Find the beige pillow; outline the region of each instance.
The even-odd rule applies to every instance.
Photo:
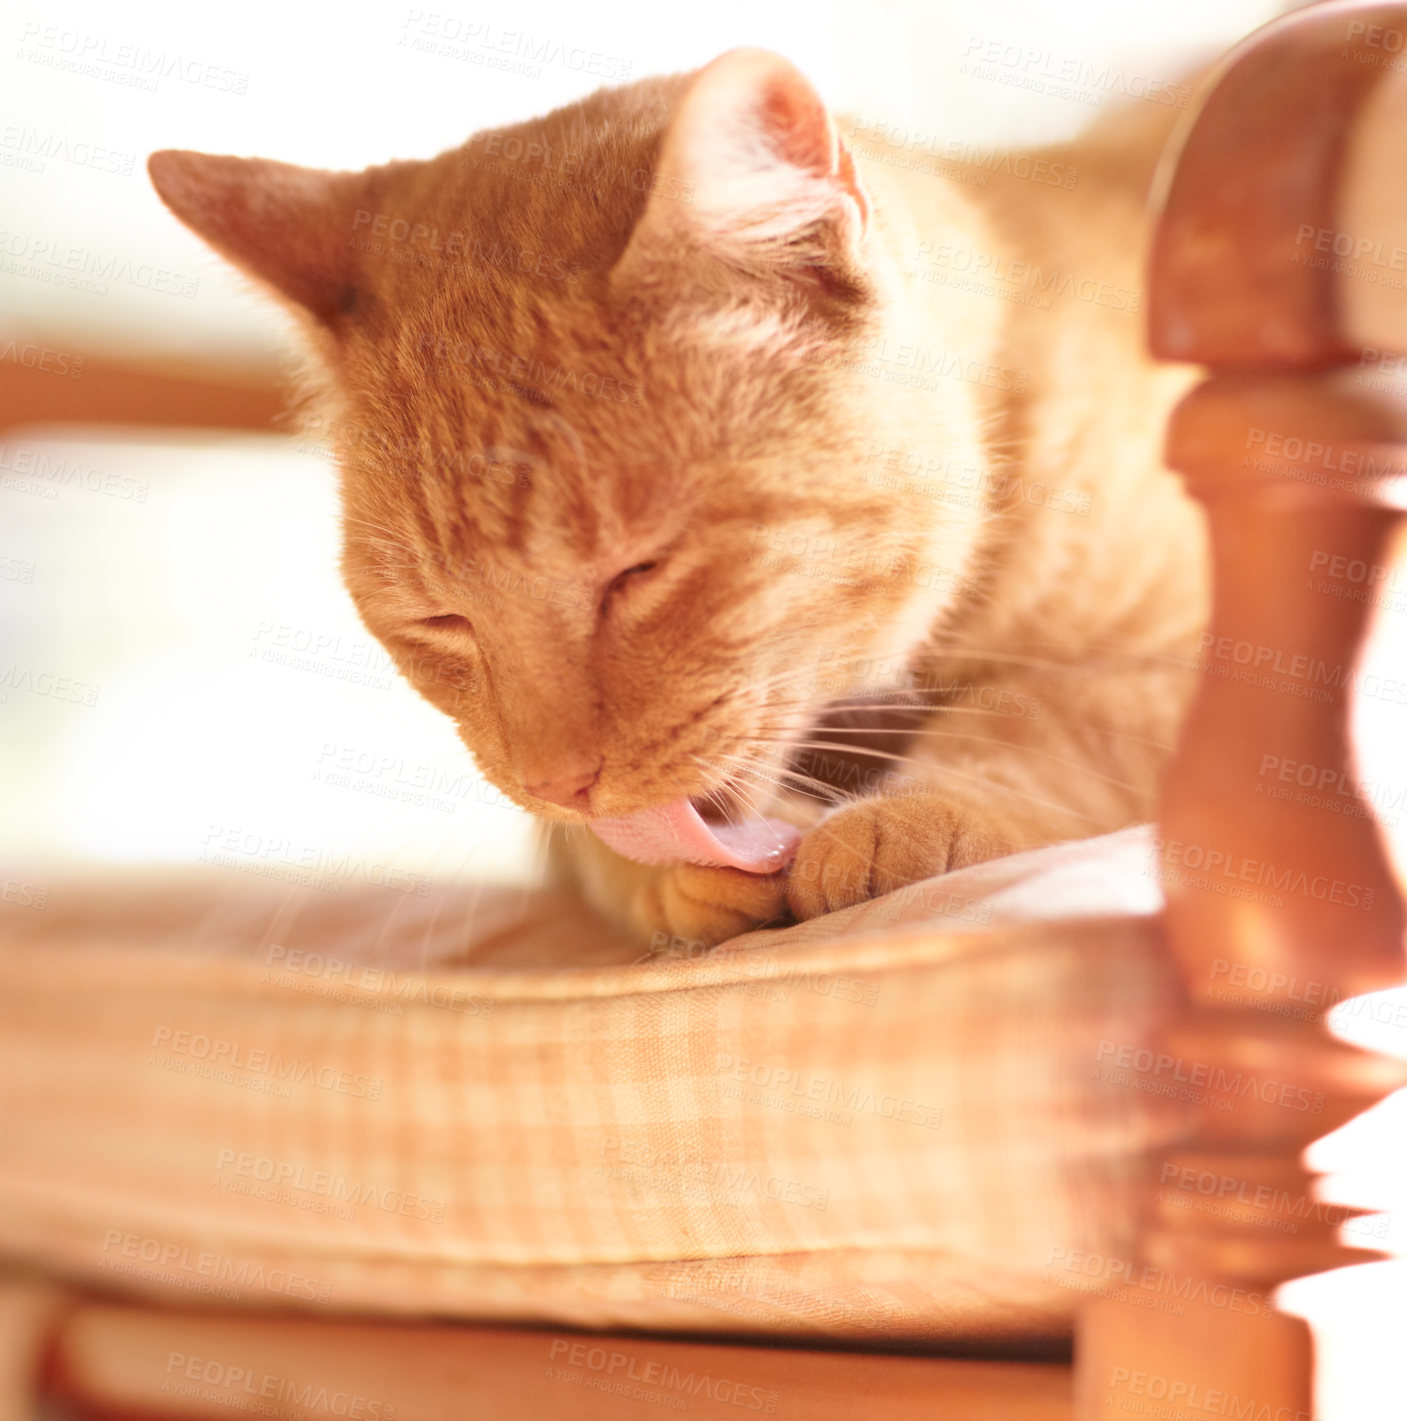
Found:
[[[740,938],[731,950],[634,961],[638,952],[566,895],[468,887],[415,891],[205,879],[88,880],[55,887],[42,911],[11,903],[0,918],[0,1250],[70,1279],[175,1301],[654,1329],[999,1345],[1064,1334],[1081,1291],[1142,1286],[1130,1271],[1131,1174],[1141,1153],[1176,1134],[1176,1112],[1125,1069],[1176,997],[1150,918],[1092,916],[1157,907],[1145,831],[1129,831],[952,874],[810,925]]]

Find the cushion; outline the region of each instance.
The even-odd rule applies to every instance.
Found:
[[[52,885],[42,907],[11,901],[0,912],[0,1251],[67,1280],[177,1302],[763,1336],[904,1340],[996,1349],[1067,1334],[1076,1301],[1128,1255],[1134,1227],[1132,1176],[1141,1153],[1178,1134],[1177,1111],[1107,1065],[1149,1039],[1179,997],[1152,915],[1159,900],[1145,828],[978,865],[798,927],[750,933],[711,953],[683,944],[649,958],[565,892],[468,885],[273,884],[238,876],[81,879]]]

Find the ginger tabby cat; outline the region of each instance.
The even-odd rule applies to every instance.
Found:
[[[537,120],[490,132],[438,157],[343,174],[170,150],[151,157],[152,181],[175,214],[298,313],[309,338],[309,398],[332,433],[342,473],[345,578],[363,617],[416,688],[451,717],[487,778],[526,809],[565,828],[556,847],[593,902],[640,932],[716,943],[762,922],[821,914],[981,859],[1145,820],[1184,704],[1206,607],[1203,535],[1198,516],[1158,457],[1165,414],[1190,377],[1146,359],[1140,305],[1145,192],[1172,113],[1115,114],[1080,141],[1008,162],[939,163],[834,121],[809,83],[780,56],[740,49],[695,73],[603,91]]]

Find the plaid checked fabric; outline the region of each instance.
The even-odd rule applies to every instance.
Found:
[[[40,914],[13,908],[0,921],[0,1253],[57,1275],[167,1301],[825,1338],[1014,1341],[1062,1334],[1091,1276],[1086,1260],[1128,1257],[1131,1171],[1141,1153],[1178,1130],[1174,1108],[1099,1067],[1111,1046],[1138,1049],[1177,996],[1149,916],[1023,921],[1010,891],[1048,864],[1128,868],[1125,836],[1116,844],[1022,856],[1036,866],[947,878],[813,925],[741,938],[730,952],[692,953],[686,943],[647,961],[563,894],[453,889],[422,899],[233,893],[210,883],[70,884]]]

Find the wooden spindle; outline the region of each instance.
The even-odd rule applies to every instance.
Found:
[[[1187,1087],[1174,1105],[1181,1143],[1149,1159],[1138,1263],[1167,1277],[1181,1312],[1153,1312],[1103,1298],[1082,1313],[1078,1357],[1078,1412],[1084,1419],[1161,1400],[1191,1412],[1254,1403],[1251,1415],[1313,1415],[1311,1345],[1306,1325],[1266,1304],[1279,1282],[1373,1256],[1338,1241],[1344,1211],[1314,1208],[1303,1148],[1407,1080],[1402,1063],[1349,1047],[1329,1035],[1324,1018],[1332,1002],[1403,979],[1404,899],[1354,764],[1350,715],[1363,684],[1361,658],[1372,609],[1338,569],[1386,567],[1389,543],[1407,509],[1407,402],[1390,381],[1363,379],[1365,350],[1407,352],[1407,301],[1393,321],[1361,291],[1407,263],[1407,125],[1407,83],[1384,36],[1407,39],[1407,7],[1334,2],[1301,10],[1253,35],[1211,78],[1163,171],[1151,268],[1150,340],[1156,356],[1209,366],[1210,377],[1181,403],[1168,427],[1167,458],[1205,509],[1212,554],[1214,615],[1198,659],[1199,687],[1163,783],[1158,850],[1167,905],[1161,927],[1182,970],[1185,1006],[1160,1044],[1158,1068]],[[1178,1184],[1209,1179],[1231,1207],[1190,1207]],[[1295,792],[1306,768],[1317,785],[1313,795]]]

